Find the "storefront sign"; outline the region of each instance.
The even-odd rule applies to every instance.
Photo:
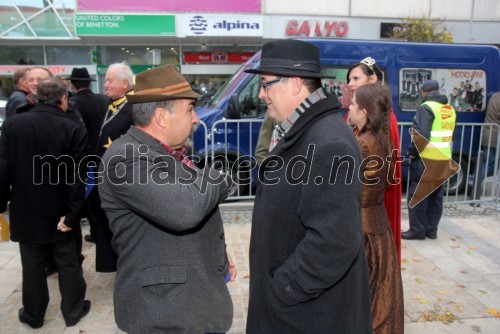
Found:
[[[75,15],[75,20],[76,34],[80,36],[85,35],[171,35],[175,35],[175,15],[130,15],[112,14],[108,13],[104,14],[100,13],[80,13]]]
[[[82,67],[86,67],[88,71],[91,76],[97,73],[95,65],[49,65],[47,66],[43,66],[50,70],[52,74],[56,76],[59,75],[71,75],[73,68],[78,67],[78,68]],[[12,75],[17,69],[22,68],[28,68],[32,66],[20,65],[0,65],[0,75]]]
[[[297,20],[289,20],[287,23],[285,33],[289,36],[297,36],[320,37],[344,37],[348,33],[349,27],[347,21],[340,21],[306,20],[301,21]]]
[[[262,36],[263,32],[262,15],[212,15],[196,14],[194,15],[179,15],[178,20],[180,32],[177,36],[254,36],[258,37]]]
[[[205,63],[218,63],[222,64],[231,63],[244,63],[254,55],[254,53],[248,52],[239,53],[235,52],[184,52],[184,64]]]
[[[78,9],[81,11],[133,11],[137,12],[152,11],[156,12],[160,11],[167,12],[220,12],[241,13],[245,12],[252,13],[261,13],[261,0],[247,0],[243,1],[227,0],[208,1],[192,0],[175,1],[155,0],[143,0],[139,1],[135,0],[106,1],[100,0],[78,0]]]

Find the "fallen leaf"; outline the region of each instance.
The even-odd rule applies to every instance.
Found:
[[[487,291],[483,290],[478,290],[480,293],[487,294]]]
[[[422,279],[418,277],[414,279],[416,280],[415,281],[420,284],[422,284]]]
[[[413,261],[419,263],[421,262],[421,259],[417,258],[413,258]]]
[[[446,291],[442,291],[442,293],[440,294],[447,296],[449,293]]]
[[[454,245],[450,246],[451,248],[456,249],[460,248],[460,245]]]
[[[420,301],[419,302],[423,304],[427,304],[428,302],[428,300],[422,297],[418,296],[415,298]]]
[[[460,273],[463,274],[468,274],[468,272],[464,270],[461,270]]]
[[[428,322],[435,321],[437,318],[437,314],[431,311],[427,311],[423,313],[419,320],[421,322]]]
[[[474,246],[469,246],[470,251],[471,250],[475,250],[477,248]]]
[[[489,313],[493,315],[495,317],[500,317],[500,312],[493,308],[488,308],[487,311],[487,313]]]
[[[409,262],[405,259],[401,259],[403,260],[400,262],[404,263],[408,263]]]
[[[472,254],[472,252],[470,251],[466,251],[467,254]]]
[[[439,315],[438,318],[442,323],[447,324],[451,323],[458,318],[452,313],[450,312],[446,312],[444,313]]]
[[[463,284],[458,284],[457,286],[461,288],[466,288],[467,286]]]

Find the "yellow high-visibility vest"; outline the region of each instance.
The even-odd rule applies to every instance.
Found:
[[[456,122],[456,114],[454,109],[449,105],[431,101],[423,102],[423,105],[428,105],[434,115],[434,120],[432,125],[429,143],[420,154],[421,157],[433,160],[447,160],[451,158],[452,154],[452,137]]]

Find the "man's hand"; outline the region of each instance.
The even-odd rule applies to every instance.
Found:
[[[235,281],[235,279],[237,275],[237,270],[235,265],[228,253],[227,257],[228,256],[229,267],[230,279],[229,281],[231,282]]]
[[[57,229],[64,233],[72,230],[72,228],[67,226],[64,224],[65,220],[65,216],[63,216],[57,226]]]

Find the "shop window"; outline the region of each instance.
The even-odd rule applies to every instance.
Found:
[[[100,59],[100,64],[109,64],[126,61],[129,65],[156,65],[175,64],[179,64],[179,51],[178,47],[158,47],[154,46],[150,47],[144,46],[100,46],[98,51]]]
[[[43,47],[41,46],[28,45],[24,46],[11,46],[5,45],[1,47],[0,58],[0,64],[7,65],[44,65],[44,54]]]
[[[92,64],[91,60],[92,56],[91,47],[87,46],[46,46],[47,62],[48,65],[69,65],[76,64],[83,65]]]

